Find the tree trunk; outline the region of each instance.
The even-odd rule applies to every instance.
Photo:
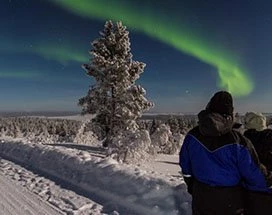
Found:
[[[115,122],[116,124],[115,120],[116,122],[115,118],[116,118],[115,116],[116,112],[115,114],[116,108],[116,91],[114,86],[112,86],[111,89],[112,102],[111,105],[111,112],[110,127],[110,134],[111,138],[114,134],[115,130],[115,125],[116,127]]]

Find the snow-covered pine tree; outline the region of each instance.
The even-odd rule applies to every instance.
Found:
[[[96,83],[89,90],[87,95],[79,100],[79,105],[83,107],[82,112],[87,113],[96,114],[94,120],[103,130],[105,139],[103,145],[106,146],[111,143],[112,139],[124,131],[132,130],[136,131],[138,129],[136,119],[140,117],[142,113],[152,107],[153,103],[148,101],[145,97],[146,92],[141,86],[135,85],[135,81],[140,77],[140,75],[144,70],[145,64],[137,61],[133,61],[130,46],[129,33],[120,21],[115,24],[111,21],[107,21],[102,32],[100,32],[101,37],[92,42],[92,46],[90,63],[82,66],[87,72],[87,74],[95,79]]]

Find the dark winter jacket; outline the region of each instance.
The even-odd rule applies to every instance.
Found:
[[[180,153],[180,164],[185,181],[188,187],[188,192],[192,193],[193,201],[193,206],[194,214],[237,214],[242,213],[243,205],[243,191],[242,187],[251,191],[271,192],[267,185],[272,182],[268,180],[266,172],[261,169],[257,154],[250,141],[240,133],[232,129],[233,124],[233,120],[232,116],[226,115],[222,115],[204,110],[198,114],[199,121],[199,125],[191,130],[185,137]]]
[[[255,148],[258,155],[261,163],[265,165],[269,171],[272,171],[272,130],[270,129],[266,129],[262,131],[258,131],[254,129],[249,129],[245,131],[244,134],[248,139],[250,139]]]

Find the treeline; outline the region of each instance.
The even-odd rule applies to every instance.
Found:
[[[43,142],[51,143],[54,142],[72,142],[76,136],[80,127],[82,122],[74,120],[58,119],[41,118],[33,117],[2,117],[0,120],[0,131],[1,137],[24,138],[30,141]]]
[[[66,119],[38,118],[39,117],[0,117],[0,135],[3,139],[4,137],[17,138],[21,138],[26,141],[43,144],[54,143],[63,143],[67,142],[74,143],[93,144],[106,138],[98,127],[93,124],[91,119],[82,121]],[[162,153],[171,154],[176,153],[180,146],[184,135],[187,131],[195,126],[197,122],[195,117],[181,116],[168,116],[168,119],[161,120],[157,118],[149,119],[141,119],[137,121],[140,128],[148,131],[153,149],[157,153]]]

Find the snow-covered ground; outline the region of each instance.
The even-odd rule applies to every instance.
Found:
[[[113,214],[111,215],[123,214],[128,215],[139,214],[143,215],[148,214],[164,215],[191,214],[191,197],[186,191],[186,187],[182,178],[179,172],[178,155],[160,155],[155,158],[136,164],[125,164],[119,163],[113,159],[106,157],[104,149],[100,147],[100,143],[88,145],[69,143],[42,144],[32,143],[23,138],[17,139],[2,137],[3,138],[0,142],[0,173],[8,179],[25,188],[38,196],[38,198],[65,214],[91,214],[95,215],[102,214]],[[73,119],[82,120],[79,116],[74,116]]]
[[[1,173],[0,174],[0,214],[3,215],[27,214],[32,215],[37,215],[35,214],[44,215],[59,215],[64,214],[56,209],[51,204],[51,206],[46,202],[36,196],[32,193],[10,180]]]
[[[0,163],[0,199],[4,200],[0,202],[0,208],[3,209],[0,213],[1,215],[34,214],[32,215],[43,214],[51,215],[58,214],[84,214],[88,215],[91,210],[93,215],[98,215],[103,214],[102,211],[103,207],[95,202],[70,190],[63,188],[55,182],[37,174],[11,162],[1,158]],[[30,195],[27,202],[20,199],[22,195],[26,197]],[[29,211],[28,207],[29,201],[33,206]],[[48,207],[49,205],[59,212],[58,213]],[[9,186],[16,187],[16,189],[9,189]],[[10,208],[9,211],[3,210],[6,208]],[[5,195],[2,199],[1,195]],[[22,208],[26,210],[22,212]],[[19,208],[20,213],[17,212]],[[37,204],[40,208],[36,207]],[[16,201],[13,201],[15,197]],[[31,213],[27,212],[31,211]]]
[[[191,214],[190,209],[190,196],[187,194],[185,185],[177,186],[183,182],[179,174],[179,169],[177,163],[177,156],[173,156],[175,161],[167,160],[165,156],[157,161],[150,161],[150,166],[146,163],[141,165],[131,165],[121,164],[110,158],[104,158],[103,151],[98,147],[71,144],[51,145],[46,145],[16,142],[8,142],[2,141],[0,144],[0,152],[1,156],[25,166],[29,169],[43,175],[60,184],[73,190],[98,203],[99,207],[103,207],[103,212],[107,214]],[[67,213],[74,214],[73,210],[77,211],[81,206],[79,206],[71,211],[71,205],[66,205],[57,201],[47,201],[58,207],[63,211]],[[37,192],[40,193],[47,193],[46,189]],[[91,206],[87,209],[91,211],[95,209]],[[51,199],[47,195],[45,199]],[[16,178],[21,178],[17,174]],[[93,205],[96,203],[91,203],[88,205]]]

